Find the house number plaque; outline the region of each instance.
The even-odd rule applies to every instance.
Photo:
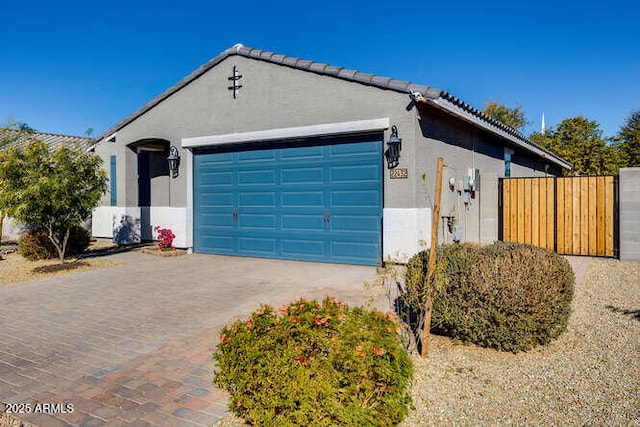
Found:
[[[406,168],[398,168],[396,169],[391,169],[390,172],[390,178],[393,179],[407,179],[408,177],[408,169]]]

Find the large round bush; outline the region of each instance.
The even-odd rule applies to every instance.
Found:
[[[244,321],[237,321],[223,328],[214,357],[216,365],[215,384],[230,393],[229,409],[249,423],[259,425],[391,425],[400,422],[406,415],[411,401],[409,387],[412,376],[412,365],[397,333],[397,325],[391,315],[359,308],[351,308],[328,297],[322,303],[302,299],[286,305],[277,312],[270,306],[263,306]]]
[[[540,344],[545,344],[565,331],[569,317],[575,279],[573,271],[566,260],[553,252],[530,245],[498,242],[487,246],[468,244],[445,245],[438,249],[438,269],[439,279],[434,294],[432,318],[432,331],[467,342],[502,350],[516,352],[530,349]],[[417,254],[409,263],[405,279],[405,301],[416,310],[424,304],[424,278],[427,271],[426,262],[428,252]]]

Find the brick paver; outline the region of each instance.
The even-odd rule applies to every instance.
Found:
[[[81,426],[108,425],[211,425],[225,415],[227,396],[212,386],[213,368],[211,354],[217,342],[219,328],[236,317],[245,317],[261,303],[277,305],[301,296],[321,298],[328,294],[352,303],[363,303],[368,297],[361,284],[374,278],[376,269],[367,267],[202,255],[162,258],[132,252],[110,256],[123,264],[112,268],[76,273],[43,280],[0,287],[0,401],[10,403],[30,403],[73,404],[74,412],[49,414],[23,414],[18,418],[42,426],[68,425]]]

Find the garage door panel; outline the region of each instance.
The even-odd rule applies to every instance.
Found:
[[[367,155],[377,160],[380,151],[376,144],[366,143],[359,143],[354,144],[337,144],[329,146],[329,157],[346,157],[352,158],[354,155],[367,156]]]
[[[238,216],[238,223],[239,227],[254,228],[262,228],[270,230],[276,226],[276,216],[272,214],[273,215],[259,214],[242,214]]]
[[[331,194],[331,208],[340,207],[356,207],[369,206],[374,207],[379,205],[381,201],[379,192],[373,190],[357,191],[354,190],[350,191],[336,191]]]
[[[323,239],[283,239],[281,242],[281,254],[289,258],[313,256],[319,259],[325,257],[325,243]]]
[[[295,191],[297,192],[288,191],[281,193],[281,205],[283,208],[304,207],[316,207],[323,208],[325,205],[324,191]]]
[[[276,249],[276,238],[267,238],[249,237],[239,236],[238,239],[238,249],[243,252],[260,255],[271,255],[275,253]]]
[[[273,150],[256,150],[252,151],[243,151],[237,153],[237,163],[241,165],[248,163],[254,163],[258,162],[261,163],[267,161],[274,161],[276,158],[276,152]]]
[[[293,162],[301,160],[307,162],[310,160],[315,160],[319,161],[323,159],[325,155],[325,151],[323,146],[311,146],[307,147],[298,147],[294,149],[284,150],[281,153],[281,160],[286,163],[287,162]]]
[[[321,229],[324,225],[324,218],[322,212],[316,212],[305,215],[299,214],[285,214],[281,215],[281,231],[315,231]]]
[[[307,168],[299,167],[297,168],[282,168],[280,176],[281,177],[280,182],[281,185],[294,185],[323,184],[325,179],[324,168],[322,167],[314,167],[316,168],[308,167]]]
[[[362,183],[367,182],[378,183],[379,181],[380,168],[376,165],[361,165],[359,166],[337,166],[331,167],[331,182],[336,183]]]
[[[333,241],[330,243],[331,257],[343,259],[354,262],[369,260],[378,257],[378,245],[372,243],[360,242],[355,242],[351,241],[347,242],[341,241]]]
[[[202,207],[215,207],[219,208],[228,207],[234,207],[234,193],[204,193],[201,197],[200,202]]]
[[[230,186],[233,185],[233,173],[229,171],[225,171],[221,172],[208,172],[202,173],[202,181],[208,183],[208,185],[217,186],[226,185]]]
[[[205,215],[202,215],[199,224],[204,227],[206,226],[213,227],[234,227],[235,225],[233,218],[232,211],[224,213],[209,213]]]
[[[199,156],[200,160],[201,160],[199,166],[204,173],[211,168],[217,168],[224,165],[230,165],[234,163],[235,157],[235,153],[220,153],[215,156]]]
[[[259,206],[262,207],[269,207],[274,208],[276,205],[276,194],[274,190],[270,192],[239,192],[237,198],[239,207],[247,206],[248,207],[252,206],[255,207]]]
[[[382,204],[382,143],[378,141],[349,143],[339,140],[337,145],[331,145],[331,141],[322,141],[322,145],[302,147],[286,147],[243,152],[233,149],[233,153],[197,153],[194,159],[194,230],[195,250],[199,252],[374,265],[380,260],[380,251]],[[217,156],[224,157],[224,161],[216,161]]]
[[[232,254],[236,252],[235,243],[235,237],[229,236],[216,235],[215,237],[203,237],[198,241],[199,247],[202,252],[210,252],[217,253]]]
[[[242,170],[238,172],[238,186],[247,185],[253,186],[258,185],[272,185],[276,183],[276,175],[274,170],[262,169],[264,170]]]
[[[369,232],[372,230],[380,230],[380,219],[378,216],[368,215],[341,215],[333,213],[332,212],[330,225],[332,230],[351,232]]]

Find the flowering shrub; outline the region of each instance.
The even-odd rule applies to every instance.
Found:
[[[322,303],[301,299],[285,305],[277,313],[271,306],[263,305],[245,321],[238,320],[222,329],[219,342],[213,356],[217,367],[214,383],[231,394],[229,409],[250,424],[265,425],[389,425],[398,423],[406,416],[411,399],[409,389],[413,371],[409,357],[397,333],[397,325],[392,315],[353,307],[327,297]]]
[[[176,237],[172,230],[167,228],[161,228],[157,225],[154,229],[158,234],[158,239],[159,241],[158,246],[159,250],[168,251],[176,249],[173,245],[173,239]]]

